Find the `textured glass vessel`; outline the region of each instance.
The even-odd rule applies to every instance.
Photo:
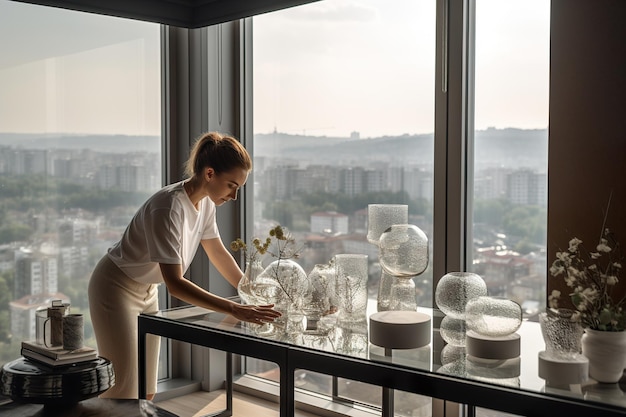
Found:
[[[414,281],[409,277],[394,277],[394,279],[391,288],[389,310],[396,311],[417,311],[416,289]]]
[[[336,278],[336,292],[339,303],[338,321],[342,322],[358,322],[366,320],[368,267],[368,256],[363,254],[339,254],[335,256]]]
[[[256,260],[252,262],[247,262],[245,270],[244,275],[239,282],[237,288],[238,294],[241,300],[245,304],[259,304],[258,300],[254,296],[252,292],[252,286],[257,277],[262,273],[264,269],[260,260]]]
[[[487,295],[487,287],[485,282],[479,275],[469,272],[450,272],[443,276],[437,285],[435,292],[435,301],[440,310],[446,315],[454,318],[465,319],[465,308],[468,301],[474,298]]]
[[[308,290],[308,282],[306,273],[300,265],[294,261],[289,259],[282,259],[274,261],[268,265],[260,275],[256,278],[253,292],[256,296],[259,292],[265,291],[265,300],[273,303],[280,307],[284,308],[284,312],[287,312],[287,308],[294,308],[298,309],[302,308],[304,300],[304,296]]]
[[[415,286],[412,278],[424,272],[428,264],[428,239],[425,233],[415,225],[405,224],[393,224],[381,234],[378,244],[379,248],[379,258],[383,273],[393,276],[389,297],[389,310],[415,311],[417,308]]]
[[[580,323],[571,319],[573,311],[568,309],[548,309],[538,315],[542,334],[546,347],[545,351],[549,358],[558,359],[575,359],[579,358],[581,350],[581,341],[584,331]]]
[[[408,205],[392,204],[368,204],[368,227],[367,240],[373,244],[378,244],[378,241],[381,235],[386,229],[395,224],[406,224],[408,221]]]
[[[408,205],[390,204],[370,204],[368,207],[368,229],[367,238],[369,242],[378,246],[379,241],[381,234],[391,226],[395,224],[406,224],[408,221]],[[377,311],[386,311],[390,309],[391,295],[392,286],[394,279],[393,275],[386,272],[381,265],[381,274],[378,291],[377,300]]]
[[[508,335],[513,333],[518,330],[522,323],[522,310],[520,305],[513,301],[508,299],[488,296],[481,296],[468,300],[465,311],[465,318],[468,330],[472,330],[481,335],[495,337]]]
[[[308,276],[308,290],[305,296],[303,310],[307,320],[306,330],[318,330],[318,323],[322,316],[331,314],[338,308],[336,299],[335,288],[336,284],[334,263],[328,264],[316,264]]]
[[[391,291],[394,279],[396,279],[391,275],[384,271],[386,270],[382,269],[378,288],[377,305],[377,310],[378,312],[390,310],[391,298]]]
[[[428,265],[429,252],[428,247],[428,239],[425,233],[421,229],[414,225],[408,224],[395,224],[390,226],[381,234],[378,245],[380,249],[380,262],[383,269],[390,274],[397,277],[412,277],[420,274],[424,272]]]

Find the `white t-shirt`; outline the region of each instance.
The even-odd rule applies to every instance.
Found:
[[[146,283],[160,283],[164,281],[158,263],[173,264],[181,264],[183,273],[185,273],[194,257],[202,239],[220,238],[216,222],[216,206],[207,196],[198,203],[199,209],[195,208],[183,187],[184,181],[163,187],[148,199],[138,210],[129,224],[119,242],[109,249],[108,256],[125,274],[137,282]]]

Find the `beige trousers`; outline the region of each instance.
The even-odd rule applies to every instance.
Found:
[[[88,290],[90,314],[95,334],[99,355],[111,361],[115,372],[115,385],[100,396],[103,398],[134,399],[138,398],[138,339],[137,322],[139,313],[152,313],[158,311],[158,285],[138,283],[130,278],[105,255],[96,266],[91,277]],[[157,371],[160,346],[160,337],[147,334],[146,343],[146,367],[147,395],[156,393]]]

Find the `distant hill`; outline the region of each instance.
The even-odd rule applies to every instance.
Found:
[[[57,134],[42,134],[0,133],[0,145],[19,147],[27,149],[71,149],[75,150],[84,149],[88,149],[102,152],[117,153],[124,153],[160,149],[160,137],[156,136],[103,135]]]
[[[394,137],[387,136],[378,138],[356,139],[316,136],[291,135],[282,133],[272,133],[255,135],[255,155],[271,157],[276,155],[279,148],[282,157],[308,163],[340,163],[366,161],[379,161],[428,164],[432,162],[434,142],[432,134],[412,135],[405,135]],[[493,166],[503,165],[517,167],[542,168],[547,165],[547,129],[530,130],[507,128],[509,129],[489,129],[475,132],[475,155],[477,164]]]
[[[254,152],[256,156],[274,157],[278,156],[286,160],[294,160],[306,164],[348,164],[377,161],[404,164],[431,164],[433,152],[433,134],[386,136],[376,138],[356,139],[335,137],[295,135],[282,133],[255,134]],[[547,129],[528,130],[511,128],[505,129],[490,129],[477,131],[475,135],[475,153],[477,165],[486,166],[495,166],[500,165],[543,169],[547,163]],[[121,153],[159,149],[160,138],[156,136],[100,135],[61,135],[0,133],[0,145],[37,149],[89,149],[102,152]]]
[[[476,160],[478,164],[491,166],[500,165],[510,165],[513,167],[527,167],[543,170],[547,167],[548,149],[548,133],[547,129],[520,129],[509,128],[505,129],[489,129],[476,132],[475,139],[475,150]]]

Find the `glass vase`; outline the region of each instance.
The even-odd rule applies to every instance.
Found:
[[[259,276],[258,275],[253,286],[253,293],[259,300],[263,300],[267,304],[274,304],[274,309],[283,314],[272,323],[275,332],[279,336],[288,330],[289,321],[289,315],[296,315],[300,318],[304,317],[302,310],[304,303],[304,297],[308,289],[308,282],[306,273],[300,265],[291,259],[277,259],[268,265]]]
[[[573,311],[569,309],[548,309],[539,314],[539,322],[546,349],[545,348],[546,355],[550,358],[560,360],[575,360],[581,356],[581,342],[584,330],[580,322],[571,320]]]
[[[367,240],[371,243],[377,245],[380,237],[383,232],[393,224],[406,224],[408,221],[408,205],[394,204],[368,204],[368,227]]]
[[[338,322],[343,323],[366,321],[368,266],[368,256],[364,254],[339,254],[335,256],[336,278],[336,292],[339,303]]]
[[[308,290],[305,295],[303,311],[306,317],[306,329],[310,331],[317,331],[319,322],[322,317],[326,315],[331,314],[337,309],[336,302],[335,288],[336,284],[335,275],[335,266],[330,262],[329,264],[316,264],[308,276]]]
[[[500,337],[509,335],[517,331],[521,326],[523,316],[521,306],[517,303],[504,297],[480,296],[467,301],[465,312],[467,328],[481,335],[491,337]]]
[[[379,249],[379,260],[383,269],[388,273],[397,277],[411,277],[416,276],[424,272],[427,268],[429,259],[428,240],[427,236],[421,229],[414,225],[408,224],[392,224],[381,235],[378,243]]]
[[[428,265],[428,239],[425,233],[415,225],[405,224],[393,224],[382,233],[378,242],[380,263],[384,273],[391,275],[393,279],[390,287],[389,310],[415,311],[417,307],[414,277],[424,272]]]
[[[245,271],[243,276],[239,282],[237,288],[237,292],[243,304],[259,304],[259,301],[255,297],[252,291],[252,287],[257,277],[262,273],[264,269],[260,260],[256,260],[252,261],[247,261]]]
[[[487,295],[487,287],[485,282],[479,275],[469,272],[451,272],[444,275],[438,283],[435,292],[435,300],[436,304],[441,311],[448,316],[459,319],[465,319],[465,310],[467,302],[474,298]]]
[[[378,287],[377,304],[377,310],[378,312],[390,310],[391,300],[391,293],[394,277],[381,268],[382,269]]]

